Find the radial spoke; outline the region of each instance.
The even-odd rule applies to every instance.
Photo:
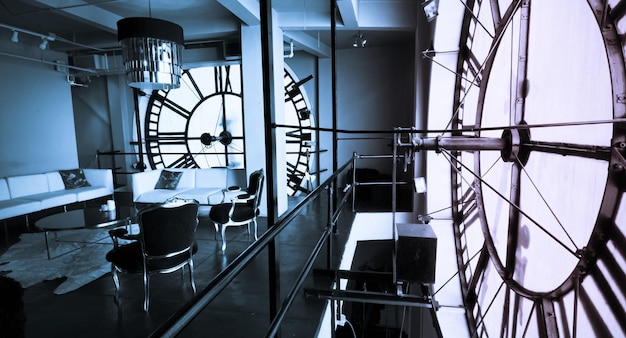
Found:
[[[462,163],[458,162],[462,167],[470,173],[483,184],[500,197],[504,201],[508,203],[511,206],[515,208],[524,216],[542,231],[555,241],[557,243],[574,256],[578,258],[577,253],[566,245],[560,240],[548,231],[529,215],[525,212],[517,205],[513,203],[508,199],[501,193],[484,180],[472,170]],[[443,156],[445,157],[456,171],[460,174],[460,170],[453,165],[451,161],[452,156],[451,153],[444,149],[441,152],[448,155],[448,157]]]
[[[194,155],[193,157],[196,162],[197,164],[197,162],[196,158],[200,155],[206,155],[206,150],[212,147],[205,145],[203,145],[201,150],[195,154]],[[207,168],[211,167],[209,163],[208,158],[207,156],[203,156]]]
[[[243,149],[232,143],[228,145],[227,148],[235,150],[233,152],[229,152],[229,154],[242,153],[243,153]]]

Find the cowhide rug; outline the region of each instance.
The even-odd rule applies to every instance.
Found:
[[[75,230],[58,232],[56,240],[53,232],[49,234],[50,251],[52,259],[48,260],[46,250],[44,233],[25,233],[19,236],[19,241],[10,247],[5,253],[0,256],[0,275],[5,275],[19,281],[25,289],[46,280],[51,280],[63,277],[68,277],[54,290],[54,294],[64,294],[77,289],[97,279],[110,271],[110,263],[106,261],[105,256],[108,251],[112,249],[113,245],[106,229],[92,230]]]

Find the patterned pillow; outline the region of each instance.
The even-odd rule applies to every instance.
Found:
[[[83,187],[87,187],[92,186],[87,180],[82,169],[73,169],[71,170],[59,170],[62,179],[66,189],[73,189]]]
[[[176,189],[182,175],[182,172],[174,172],[166,170],[162,170],[159,178],[155,186],[155,189],[165,189],[174,190]]]

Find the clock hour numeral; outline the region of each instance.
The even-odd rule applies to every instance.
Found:
[[[192,114],[192,113],[175,102],[167,98],[157,94],[156,95],[152,105],[162,111],[164,107],[186,119],[190,119]]]
[[[298,96],[302,96],[299,88],[295,87],[297,88],[293,88],[285,93],[285,101],[294,100],[295,97]]]
[[[156,137],[152,137],[148,138],[148,142],[157,142],[161,145],[186,145],[187,141],[187,136],[185,132],[158,132]]]
[[[611,330],[607,326],[596,306],[596,300],[591,298],[588,292],[581,285],[579,293],[579,300],[591,325],[596,337],[613,337]]]
[[[471,50],[468,50],[467,53],[466,66],[467,64],[469,72],[473,75],[474,79],[473,83],[478,87],[480,87],[481,81],[482,80],[481,69],[482,66],[480,62],[475,55]]]
[[[466,272],[466,276],[471,276],[468,282],[467,292],[466,299],[467,304],[469,304],[473,307],[476,303],[477,299],[477,293],[476,295],[477,286],[483,276],[489,262],[489,256],[488,251],[486,245],[483,245],[479,256],[478,261],[474,269],[473,274]]]
[[[286,142],[289,144],[298,143],[298,144],[302,143],[306,141],[311,141],[312,139],[312,133],[308,132],[304,132],[301,130],[294,130],[286,132],[287,139],[288,138]]]
[[[461,207],[459,211],[458,218],[459,216],[458,225],[465,224],[465,228],[474,223],[478,218],[478,211],[476,198],[476,194],[472,186],[466,190],[462,196],[460,201]],[[465,231],[463,228],[461,232]]]
[[[224,67],[220,67],[216,68],[217,72],[214,72],[214,82],[215,88],[218,93],[228,92],[232,92],[232,86],[230,76],[230,66],[226,66]]]
[[[168,167],[173,168],[197,168],[198,166],[195,161],[195,160],[191,154],[186,154],[171,163]]]
[[[302,176],[304,176],[306,172],[307,164],[308,163],[300,161],[295,164],[287,162],[288,172],[298,174]],[[304,168],[304,170],[303,170],[299,168]]]
[[[301,171],[294,171],[297,173],[293,174],[288,174],[288,180],[287,184],[289,188],[290,188],[294,191],[298,191],[306,193],[307,193],[311,192],[309,190],[302,186],[302,182],[304,178],[304,173]]]
[[[297,111],[298,117],[301,121],[304,120],[309,120],[310,116],[310,110],[307,108],[302,108]]]
[[[284,77],[286,78],[288,82],[285,86],[286,91],[285,96],[286,94],[285,100],[293,99],[295,97],[299,95],[302,96],[302,93],[299,87],[313,78],[313,75],[310,75],[303,79],[297,82],[296,83],[286,71]]]

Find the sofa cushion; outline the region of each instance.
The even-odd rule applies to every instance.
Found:
[[[7,182],[6,183],[6,179],[2,178],[0,178],[0,201],[5,200],[7,200],[11,198]]]
[[[82,169],[73,169],[71,170],[59,170],[59,174],[60,174],[66,189],[74,189],[82,187],[87,187],[92,186],[87,180]]]
[[[81,202],[90,200],[113,194],[107,187],[95,186],[91,186],[89,187],[84,187],[73,189],[70,191],[75,194],[78,202]]]
[[[46,193],[49,191],[47,178],[45,174],[31,174],[33,175],[14,176],[6,178],[11,196],[11,198],[17,198],[37,194]]]
[[[183,174],[182,172],[178,172],[166,170],[162,170],[158,180],[154,188],[155,189],[162,189],[175,190],[177,187]]]
[[[37,211],[41,210],[41,202],[37,201],[20,198],[14,198],[16,199],[0,200],[0,219],[6,219],[18,216],[26,215]]]
[[[46,209],[66,205],[77,202],[76,194],[69,193],[65,190],[58,191],[48,192],[24,196],[23,199],[33,200],[41,202],[41,208]]]
[[[94,187],[105,187],[109,193],[107,194],[113,194],[114,190],[113,175],[111,169],[94,169],[85,168],[83,171],[85,176],[90,184]]]
[[[48,182],[48,190],[51,191],[65,190],[66,189],[63,180],[59,171],[51,171],[53,172],[48,172],[44,174],[46,175]]]

